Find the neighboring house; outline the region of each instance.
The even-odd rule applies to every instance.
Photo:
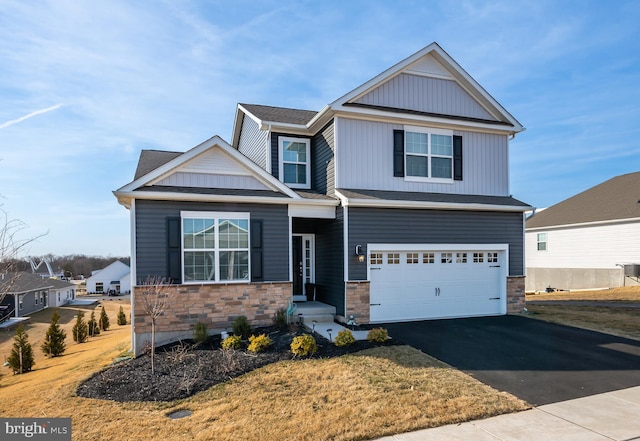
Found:
[[[20,317],[27,316],[48,307],[49,297],[49,290],[53,285],[49,279],[43,279],[38,276],[23,272],[18,273],[0,273],[0,293],[5,294],[4,298],[0,304],[0,318],[5,318],[8,314],[12,317]]]
[[[216,136],[184,153],[143,149],[133,181],[114,192],[120,203],[130,210],[132,234],[132,273],[135,281],[151,275],[167,278],[178,285],[179,294],[168,312],[157,323],[157,343],[190,336],[198,320],[213,330],[227,329],[234,318],[243,314],[256,325],[270,324],[277,310],[314,292],[316,300],[335,307],[337,319],[345,321],[352,315],[359,324],[503,314],[520,311],[524,305],[524,212],[532,207],[509,196],[509,139],[525,129],[435,42],[324,107],[320,112],[249,104],[237,105],[231,145]],[[135,286],[133,299],[134,349],[149,341],[150,326]]]
[[[56,307],[65,305],[71,302],[75,299],[76,291],[76,285],[72,282],[59,279],[49,279],[45,280],[51,285],[49,292],[48,306],[52,307]]]
[[[118,260],[112,263],[103,269],[92,272],[92,275],[86,279],[86,289],[88,294],[103,293],[107,293],[112,289],[117,293],[127,293],[131,291],[131,271],[128,265]]]
[[[542,291],[548,288],[569,289],[607,288],[638,284],[640,273],[640,197],[637,191],[640,187],[640,171],[615,177],[531,216],[526,223],[526,233],[527,291]]]

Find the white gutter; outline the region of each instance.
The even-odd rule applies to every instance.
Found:
[[[336,194],[340,197],[343,205],[354,207],[389,208],[424,209],[456,210],[473,211],[490,211],[513,212],[524,212],[530,207],[495,205],[491,204],[469,203],[454,203],[436,202],[414,201],[397,201],[381,200],[359,199],[353,199],[347,198],[340,194],[336,190]]]
[[[530,232],[538,231],[551,230],[573,228],[587,227],[603,225],[607,225],[640,222],[640,218],[628,218],[626,219],[620,219],[597,221],[578,223],[557,225],[553,225],[540,227],[526,228],[526,231],[532,231]]]

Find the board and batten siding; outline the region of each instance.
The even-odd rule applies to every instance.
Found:
[[[349,250],[354,249],[359,244],[365,247],[371,243],[398,244],[509,244],[509,276],[519,276],[524,274],[523,225],[522,213],[471,211],[421,210],[364,208],[349,207]],[[367,280],[367,264],[353,261],[349,268],[349,280]]]
[[[311,171],[312,189],[321,193],[332,195],[335,193],[335,182],[334,135],[334,125],[332,120],[311,139],[311,151],[312,167]]]
[[[252,119],[243,114],[243,119],[241,131],[238,143],[238,150],[262,168],[268,171],[267,168],[267,143],[268,131],[261,130],[258,124]]]
[[[179,218],[182,211],[249,212],[251,219],[263,219],[263,267],[264,281],[289,281],[289,225],[288,210],[286,205],[271,205],[228,203],[192,203],[184,202],[136,200],[135,210],[136,238],[136,256],[137,280],[131,283],[139,283],[145,280],[147,276],[168,277],[167,218]]]
[[[640,221],[606,225],[596,225],[571,228],[538,230],[526,232],[526,264],[528,268],[619,268],[619,264],[640,263]],[[547,251],[541,251],[537,250],[537,233],[547,233]]]
[[[356,103],[433,113],[445,115],[469,117],[495,121],[496,119],[488,112],[459,85],[455,81],[407,74],[400,74],[357,100]]]
[[[158,185],[184,187],[210,188],[245,189],[250,190],[270,190],[270,188],[251,176],[225,175],[201,173],[177,172],[155,184]]]
[[[438,183],[406,181],[404,177],[394,177],[393,168],[393,130],[404,130],[402,125],[342,118],[336,118],[336,188],[363,189],[396,191],[468,194],[498,196],[509,196],[508,140],[506,135],[489,134],[466,131],[453,131],[454,135],[463,136],[463,180],[449,183]]]

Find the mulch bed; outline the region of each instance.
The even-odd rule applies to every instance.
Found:
[[[78,387],[77,395],[82,397],[111,400],[119,402],[134,401],[170,401],[183,399],[261,367],[276,362],[295,358],[290,350],[290,344],[295,336],[301,335],[305,332],[296,326],[291,328],[279,329],[274,327],[257,329],[255,335],[265,333],[274,341],[267,351],[256,354],[243,350],[223,351],[220,347],[220,338],[211,338],[204,344],[194,345],[192,341],[179,342],[156,349],[155,364],[155,375],[151,370],[151,356],[147,355],[115,364],[95,374]],[[319,349],[311,358],[328,358],[356,352],[377,346],[369,341],[357,341],[353,344],[345,347],[338,347],[321,336],[314,335]],[[391,340],[384,344],[396,344]]]

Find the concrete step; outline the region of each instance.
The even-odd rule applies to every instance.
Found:
[[[343,326],[337,323],[333,322],[319,322],[315,323],[309,322],[304,322],[304,326],[309,330],[316,333],[333,342],[338,333],[342,330],[347,329]],[[367,340],[368,331],[352,331],[353,336],[357,340]]]

